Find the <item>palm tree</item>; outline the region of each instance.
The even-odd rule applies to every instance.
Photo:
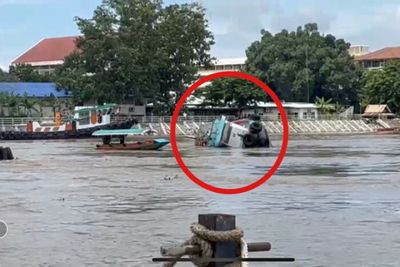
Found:
[[[333,105],[332,103],[332,99],[325,100],[324,97],[318,98],[320,97],[316,97],[316,101],[315,102],[319,109],[320,108],[322,112],[323,113],[334,113],[337,109],[337,108],[334,103]]]
[[[39,113],[41,112],[35,107],[35,105],[39,105],[39,102],[36,100],[27,96],[25,96],[22,100],[20,104],[25,108],[25,112],[28,117],[32,117],[32,111],[36,111],[34,112]]]
[[[8,105],[9,101],[9,94],[7,93],[2,93],[4,92],[0,93],[0,116],[4,116],[4,107]]]
[[[20,99],[12,93],[12,94],[9,95],[8,103],[9,111],[9,115],[12,116],[19,116],[19,111]]]

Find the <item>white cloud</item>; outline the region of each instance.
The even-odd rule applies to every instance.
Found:
[[[288,11],[282,3],[278,1],[254,0],[233,0],[235,1],[220,0],[216,1],[212,0],[205,0],[200,1],[207,10],[207,16],[209,20],[211,29],[214,33],[216,44],[213,49],[212,53],[218,57],[232,57],[245,55],[245,50],[249,47],[251,43],[261,38],[260,29],[265,29],[273,33],[275,33],[285,28],[289,30],[294,30],[299,26],[311,22],[318,22],[321,31],[325,31],[329,29],[331,23],[335,20],[335,15],[319,10],[314,7],[304,7],[297,9]]]

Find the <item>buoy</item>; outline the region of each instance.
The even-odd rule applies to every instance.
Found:
[[[3,160],[13,160],[14,158],[13,154],[10,148],[8,147],[0,147],[0,161]]]

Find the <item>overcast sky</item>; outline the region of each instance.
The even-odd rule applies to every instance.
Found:
[[[220,58],[244,56],[246,48],[255,40],[260,39],[260,30],[264,28],[274,33],[284,28],[291,30],[295,30],[297,26],[310,22],[317,22],[321,31],[325,33],[331,33],[353,44],[362,44],[369,45],[371,50],[376,50],[386,46],[400,46],[400,0],[334,0],[328,1],[316,0],[198,0],[206,7],[211,30],[215,33],[216,43],[211,54]],[[74,16],[90,17],[94,9],[102,0],[0,0],[0,67],[6,70],[10,62],[43,38],[48,37],[75,35],[79,33],[73,20]],[[183,0],[166,0],[165,4],[176,3],[183,3]]]

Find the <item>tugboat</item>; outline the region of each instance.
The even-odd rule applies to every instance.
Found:
[[[90,138],[95,131],[106,129],[128,129],[137,124],[136,120],[129,119],[121,121],[113,120],[112,118],[117,112],[117,105],[113,104],[105,104],[100,106],[86,107],[76,107],[72,118],[63,123],[60,113],[56,113],[54,122],[50,124],[42,125],[39,122],[30,120],[26,125],[19,125],[5,131],[0,131],[0,140],[39,140],[62,139],[67,139]]]
[[[267,131],[260,121],[260,117],[255,115],[248,119],[242,119],[230,122],[223,116],[212,123],[211,128],[207,130],[201,127],[195,139],[195,143],[197,146],[220,147],[250,148],[259,147],[270,147],[270,140]]]

